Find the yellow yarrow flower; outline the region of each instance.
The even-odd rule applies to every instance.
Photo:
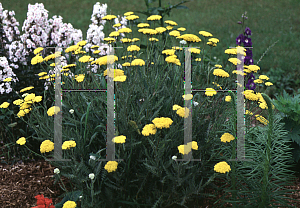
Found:
[[[269,78],[265,75],[261,75],[260,74],[259,79],[264,79],[269,80]]]
[[[154,29],[160,34],[166,31],[167,29],[163,27],[158,27]]]
[[[229,142],[235,139],[235,138],[232,134],[228,133],[224,133],[221,137],[220,139],[222,140],[220,141],[224,143]]]
[[[141,48],[136,45],[131,45],[127,47],[127,51],[139,51],[140,49]]]
[[[115,15],[107,15],[103,17],[102,20],[111,20],[117,18]]]
[[[188,42],[200,42],[201,40],[199,37],[193,34],[185,34],[178,37],[175,37],[181,39],[182,39]]]
[[[29,94],[24,98],[24,101],[28,102],[26,101],[31,101],[35,99],[35,94],[33,93]]]
[[[11,78],[7,78],[2,81],[4,82],[9,82],[13,79]]]
[[[152,35],[156,35],[158,32],[157,31],[153,29],[145,28],[146,29],[141,29],[143,30],[142,33],[145,34]]]
[[[31,63],[32,65],[36,65],[38,63],[42,63],[44,60],[42,56],[36,55],[36,56],[32,58]]]
[[[117,40],[113,38],[105,38],[102,40],[109,42],[109,43],[114,42]]]
[[[49,152],[53,151],[54,147],[54,143],[49,140],[46,140],[42,142],[40,146],[40,152],[42,153]]]
[[[162,53],[163,54],[165,54],[171,56],[175,54],[175,50],[173,49],[165,49],[167,50],[163,50]]]
[[[199,31],[199,34],[205,37],[209,37],[214,36],[210,33],[205,31]]]
[[[158,20],[159,20],[163,17],[159,15],[152,15],[146,19],[149,21]]]
[[[270,82],[266,82],[265,85],[268,86],[274,85]]]
[[[78,74],[80,75],[75,75],[75,80],[78,82],[83,82],[83,81],[85,77],[85,75],[83,74]]]
[[[11,104],[7,102],[3,102],[0,106],[0,108],[6,108]]]
[[[187,29],[185,28],[181,27],[176,29],[179,31],[185,31]]]
[[[213,75],[223,77],[229,77],[229,74],[225,71],[222,69],[216,69],[213,71]]]
[[[140,28],[146,27],[148,27],[151,26],[147,23],[140,23],[136,26]]]
[[[177,65],[181,66],[180,60],[178,59],[173,56],[169,56],[165,58],[165,61],[169,63],[173,63]]]
[[[121,76],[118,76],[113,79],[113,81],[120,82],[124,82],[125,81],[127,76],[125,75]]]
[[[206,90],[205,95],[210,96],[216,95],[218,93],[212,88],[206,88]]]
[[[116,23],[118,24],[113,25],[113,27],[120,27],[121,25],[121,23]]]
[[[109,36],[110,37],[116,37],[120,35],[118,31],[114,31],[110,33]]]
[[[29,86],[31,87],[27,87],[21,90],[20,91],[20,92],[24,92],[32,89],[35,87]]]
[[[115,143],[125,143],[126,138],[127,137],[122,135],[120,136],[115,137],[111,140]]]
[[[188,50],[192,53],[200,54],[201,50],[196,48],[192,48]]]
[[[65,50],[66,53],[73,52],[79,49],[80,46],[78,45],[73,45],[69,47]]]
[[[231,169],[229,165],[228,166],[227,162],[223,161],[218,163],[214,166],[214,171],[221,173],[225,173],[230,171]]]
[[[193,96],[192,94],[189,94],[181,96],[185,99],[183,100],[190,100],[194,97]]]
[[[181,108],[183,108],[181,106],[177,105],[173,105],[173,110],[177,110],[176,111]]]
[[[142,131],[142,134],[145,136],[149,136],[150,134],[154,135],[156,132],[157,131],[155,125],[153,124],[147,124],[149,125],[145,125]]]
[[[123,66],[130,66],[130,63],[128,62],[126,62],[121,65]]]
[[[85,55],[83,56],[82,57],[78,59],[78,61],[84,63],[89,62],[89,59],[92,57],[90,56]]]
[[[174,28],[171,26],[167,26],[166,29],[168,30],[172,30]]]
[[[76,208],[77,204],[73,201],[68,201],[64,203],[62,208]]]
[[[106,71],[108,70],[105,70],[103,76],[108,76],[112,78],[119,76],[123,76],[124,75],[124,71],[119,69],[114,69],[113,73],[112,70]],[[110,75],[112,74],[115,76]],[[109,72],[108,74],[106,73]]]
[[[259,69],[260,71],[260,67],[256,65],[249,65],[248,68],[249,70],[255,72],[256,74]]]
[[[83,46],[87,44],[87,41],[83,40],[84,41],[80,41],[75,45],[82,46]]]
[[[253,92],[253,90],[245,90],[244,93],[246,99],[254,101],[257,101],[258,99],[257,94],[256,96]]]
[[[141,66],[145,65],[145,61],[141,59],[135,59],[131,62],[131,66]]]
[[[175,22],[171,20],[166,20],[165,23],[173,26],[177,26],[178,24]]]
[[[230,58],[227,60],[235,65],[239,64],[242,62],[236,58]]]
[[[132,15],[125,17],[125,19],[130,20],[134,20],[139,18],[139,16],[135,15]]]
[[[95,45],[94,44],[91,48],[91,49],[95,48],[99,48],[99,46]]]
[[[172,123],[173,123],[172,119],[163,117],[159,117],[161,118],[156,118],[152,120],[152,121],[156,127],[161,129],[164,128],[169,128]]]
[[[107,163],[104,168],[110,173],[111,172],[115,171],[117,169],[118,163],[115,161],[111,161],[107,162]]]
[[[177,50],[181,50],[182,51],[184,49],[178,46],[174,46],[176,47],[172,47],[172,49]]]
[[[215,65],[215,67],[222,68],[222,65]]]
[[[201,58],[196,58],[195,61],[201,61]]]
[[[188,143],[187,145],[182,145],[178,146],[179,153],[184,154],[182,155],[186,154],[189,154],[190,150],[191,152],[192,147],[192,143]]]
[[[19,99],[18,99],[14,101],[13,104],[18,105],[22,104],[24,101],[25,100]]]
[[[35,55],[41,52],[42,50],[43,52],[43,48],[41,47],[39,47],[35,49],[34,52]]]
[[[231,102],[231,96],[226,96],[225,101],[227,102]]]
[[[219,41],[219,39],[215,38],[210,38],[209,41],[214,43],[218,43]]]
[[[72,140],[68,140],[70,141],[65,141],[62,145],[62,149],[64,150],[69,149],[73,147],[76,147],[76,142]]]
[[[179,37],[180,36],[180,32],[176,30],[174,30],[169,33],[170,36]]]
[[[24,145],[26,142],[26,141],[25,137],[22,137],[20,138],[15,142],[20,145]]]
[[[53,115],[58,113],[59,111],[60,113],[60,108],[57,106],[53,106],[49,108],[47,112],[48,116],[53,116]]]
[[[129,33],[133,31],[129,28],[122,28],[117,31],[120,33]]]
[[[133,12],[127,12],[123,14],[125,15],[123,16],[129,16],[135,13]]]
[[[188,118],[189,114],[189,109],[186,107],[182,108],[181,108],[176,111],[177,114],[182,117],[187,118]]]

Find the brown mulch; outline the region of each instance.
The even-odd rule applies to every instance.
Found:
[[[54,205],[60,202],[63,198],[57,198],[65,192],[60,188],[58,183],[54,186],[54,178],[52,179],[54,172],[55,167],[52,166],[46,161],[42,159],[38,161],[28,162],[23,162],[19,161],[12,166],[5,164],[0,164],[0,195],[1,207],[10,208],[20,207],[21,208],[30,208],[36,206],[36,201],[35,196],[38,195],[43,194],[45,198],[53,199]],[[71,192],[71,187],[69,186],[68,179],[62,176],[62,180],[65,185],[67,190]]]

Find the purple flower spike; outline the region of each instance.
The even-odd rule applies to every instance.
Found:
[[[246,85],[247,89],[251,90],[255,90],[256,86],[254,82],[252,80],[248,80],[248,83]]]
[[[236,44],[240,46],[243,41],[244,43],[244,38],[243,34],[240,34],[236,39]]]
[[[251,47],[252,45],[251,38],[245,37],[244,38],[243,42],[245,47]]]
[[[251,35],[251,31],[249,27],[246,27],[245,32],[246,35],[249,36]]]
[[[246,56],[247,56],[251,58],[253,57],[252,50],[250,49],[246,49]]]

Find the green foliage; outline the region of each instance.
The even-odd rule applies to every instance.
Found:
[[[283,122],[285,123],[284,128],[289,132],[287,136],[289,140],[293,141],[292,146],[294,149],[292,150],[293,156],[295,162],[298,162],[300,158],[300,118],[300,111],[299,107],[300,99],[300,93],[299,95],[300,90],[298,90],[298,94],[293,97],[289,96],[284,89],[283,94],[284,95],[278,96],[276,96],[276,100],[272,100],[277,110],[280,111],[283,118]]]

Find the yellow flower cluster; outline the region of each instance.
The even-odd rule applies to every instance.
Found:
[[[205,37],[209,37],[214,36],[210,33],[205,31],[199,31],[199,34]]]
[[[222,142],[224,143],[229,142],[235,139],[235,138],[232,134],[226,133],[225,133],[221,136],[220,140],[221,138],[221,142]]]
[[[158,27],[154,29],[160,34],[166,31],[167,29],[163,27]]]
[[[158,20],[159,20],[163,17],[159,15],[152,15],[146,19],[149,21]]]
[[[135,59],[131,62],[131,66],[141,66],[145,65],[145,61],[141,59]]]
[[[25,137],[22,137],[20,138],[15,142],[20,145],[24,145],[26,142],[26,141]]]
[[[225,71],[222,69],[215,69],[213,72],[214,75],[222,77],[229,77],[229,74]]]
[[[35,49],[34,52],[35,55],[41,52],[42,50],[43,52],[43,48],[41,47],[39,47]]]
[[[229,165],[224,161],[217,163],[214,167],[214,171],[221,173],[225,173],[230,171],[231,169]]]
[[[102,20],[111,20],[117,18],[115,15],[107,15],[103,17]]]
[[[109,70],[109,73],[107,74],[107,70],[105,70],[103,76],[107,76],[108,74],[109,77],[114,78],[118,76],[123,76],[124,75],[124,71],[119,69],[114,69],[114,72],[113,70]]]
[[[78,74],[80,75],[75,75],[75,80],[78,82],[83,82],[83,81],[85,77],[85,75],[83,74]]]
[[[182,39],[188,42],[200,42],[201,40],[199,37],[193,34],[186,34],[176,37],[177,38]]]
[[[69,149],[73,147],[76,147],[76,142],[72,140],[68,140],[70,141],[65,141],[62,145],[62,149],[64,150]]]
[[[147,23],[140,23],[136,26],[140,28],[146,27],[148,27],[151,26]]]
[[[122,135],[120,136],[114,137],[112,141],[115,143],[125,143],[126,138],[127,137]]]
[[[118,163],[115,161],[111,161],[107,162],[107,163],[104,168],[110,173],[111,172],[115,171],[117,169]]]
[[[38,55],[37,55],[31,59],[31,63],[32,65],[36,65],[38,63],[42,63],[44,60],[42,56]]]
[[[173,26],[177,26],[178,24],[175,22],[171,20],[166,20],[165,23]]]
[[[181,35],[179,31],[175,30],[171,31],[169,34],[170,36],[179,37]]]
[[[140,49],[141,48],[136,45],[131,45],[127,47],[127,51],[139,51]]]
[[[117,31],[120,33],[129,33],[133,31],[129,28],[125,28],[127,27],[123,28],[122,28]]]
[[[125,19],[130,20],[134,20],[139,18],[139,16],[135,15],[132,15],[125,17]]]
[[[60,113],[60,108],[57,106],[53,106],[49,108],[47,112],[48,116],[53,116],[53,115],[58,113],[59,111]]]
[[[191,149],[198,150],[198,146],[196,141],[192,141],[192,142],[187,143],[187,145],[181,145],[177,147],[179,151],[179,153],[184,154],[182,155],[186,154],[189,154],[191,150]]]
[[[206,88],[206,90],[205,95],[210,96],[216,95],[218,93],[212,88]]]
[[[46,140],[42,142],[40,146],[40,152],[42,153],[49,152],[53,151],[54,147],[54,143],[53,142],[49,140]]]
[[[189,109],[185,107],[184,108],[178,105],[173,105],[173,110],[175,110],[177,114],[183,118],[183,117],[186,118],[189,116]]]
[[[82,56],[82,57],[78,59],[78,61],[84,63],[89,62],[89,61],[91,57],[92,56],[87,56],[86,55]]]
[[[178,57],[175,55],[171,55],[173,56],[169,56],[165,58],[165,61],[169,63],[173,63],[177,65],[181,66],[180,60],[176,58]]]
[[[114,61],[118,61],[118,57],[117,56],[109,55],[109,58],[108,56],[104,56],[99,58],[92,62],[91,63],[91,64],[95,64],[95,63],[101,66],[102,65],[107,65],[109,59],[109,63],[111,64],[113,63],[113,59],[114,57]]]

